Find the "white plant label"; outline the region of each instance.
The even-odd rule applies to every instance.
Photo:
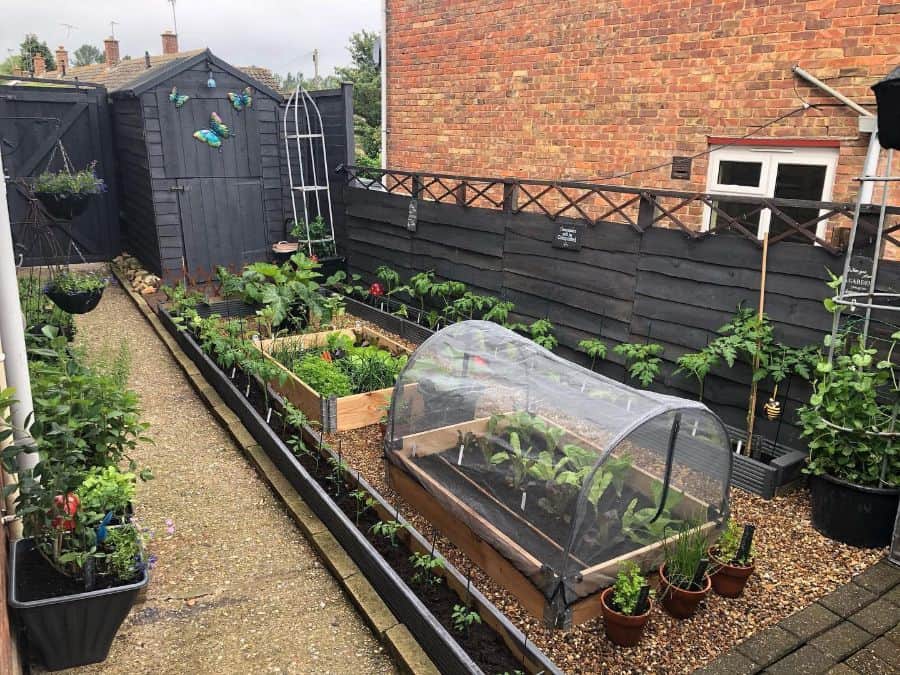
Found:
[[[458,466],[461,465],[463,457],[464,451],[464,445],[460,445],[459,450],[458,456],[458,460],[457,462]]]
[[[698,422],[699,420],[695,418],[693,424],[691,435],[693,437],[695,437],[698,429]]]
[[[249,398],[250,388],[250,383],[248,382],[245,393],[245,397],[248,398]]]
[[[521,501],[520,510],[524,511],[525,509],[527,494],[528,493],[524,492],[523,491]]]
[[[737,442],[737,446],[734,453],[740,455],[742,449],[743,443],[742,439]]]
[[[231,373],[231,379],[234,379],[236,372],[236,367],[233,367]]]
[[[267,424],[269,424],[271,419],[272,412],[272,408],[269,408],[267,412],[266,421]]]
[[[417,444],[413,444],[411,450],[411,455],[412,457],[416,457],[417,455]]]

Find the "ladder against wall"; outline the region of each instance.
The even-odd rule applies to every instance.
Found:
[[[328,165],[323,122],[318,106],[306,90],[298,85],[288,99],[283,120],[283,126],[293,218],[295,223],[301,224],[299,242],[301,250],[305,248],[308,256],[319,250],[335,252],[334,223],[328,173]]]

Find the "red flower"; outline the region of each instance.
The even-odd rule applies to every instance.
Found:
[[[370,294],[377,297],[384,295],[384,289],[382,285],[378,282],[374,282],[370,285],[369,292]]]
[[[316,254],[312,254],[309,256],[309,260],[313,262],[319,262],[319,258]]]
[[[487,361],[482,357],[477,355],[473,357],[473,359],[474,363],[479,366],[487,366]]]

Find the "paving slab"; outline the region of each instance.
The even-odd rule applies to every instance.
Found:
[[[768,667],[764,672],[773,675],[812,675],[826,672],[836,665],[836,661],[832,658],[810,645],[806,645]]]
[[[883,560],[852,578],[854,583],[876,594],[882,595],[894,587],[900,584],[900,567],[894,565],[884,560]]]
[[[754,635],[738,645],[735,649],[743,655],[763,667],[767,666],[797,648],[801,641],[793,634],[777,626],[773,626]]]
[[[880,598],[849,617],[850,621],[875,636],[882,635],[897,625],[900,620],[900,608]]]
[[[872,641],[874,636],[850,622],[843,622],[814,639],[809,643],[824,653],[834,658],[835,662],[843,660]]]
[[[881,659],[870,649],[865,649],[854,654],[847,659],[846,664],[854,669],[862,675],[893,675],[899,672],[895,666],[886,662]]]
[[[123,340],[129,345],[132,364],[130,386],[138,392],[153,444],[142,444],[131,454],[139,464],[152,466],[156,479],[138,485],[136,518],[156,533],[150,549],[158,558],[144,604],[136,607],[126,620],[105,663],[72,671],[77,673],[150,674],[281,672],[366,675],[397,672],[391,659],[281,505],[207,407],[141,313],[119,287],[108,288],[97,310],[77,318],[78,340],[90,353],[105,347],[114,354]]]
[[[753,675],[761,671],[762,667],[757,664],[739,652],[731,651],[711,662],[705,667],[698,670],[694,671],[694,675]]]
[[[818,603],[813,604],[793,614],[779,622],[778,626],[792,633],[803,641],[807,641],[833,627],[841,621],[841,617]]]
[[[876,599],[876,594],[862,587],[852,583],[841,586],[831,593],[819,599],[818,602],[828,609],[843,617],[847,617],[859,610]]]

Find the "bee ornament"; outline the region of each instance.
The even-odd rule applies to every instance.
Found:
[[[771,421],[777,421],[781,416],[783,411],[781,403],[777,399],[777,385],[771,396],[763,407],[763,409],[767,417]]]

